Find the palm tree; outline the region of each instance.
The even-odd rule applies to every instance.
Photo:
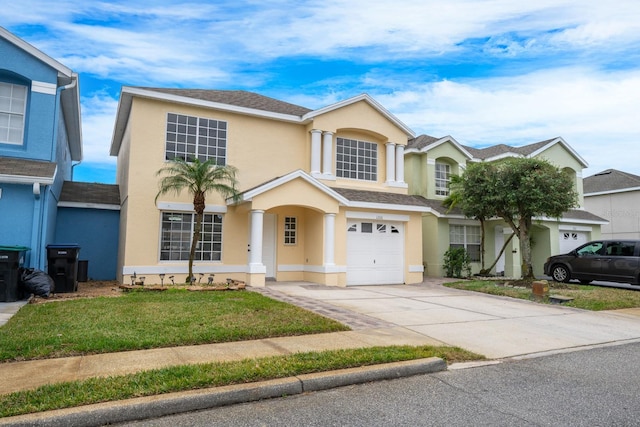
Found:
[[[187,283],[191,282],[193,275],[193,264],[196,248],[200,238],[205,206],[205,195],[209,192],[216,192],[226,199],[230,197],[238,198],[236,174],[237,170],[232,166],[217,166],[213,159],[202,162],[198,159],[188,162],[179,158],[175,158],[157,172],[156,175],[164,175],[160,182],[160,188],[155,198],[156,203],[159,196],[172,192],[179,194],[185,188],[193,197],[193,202],[196,219],[189,256]]]

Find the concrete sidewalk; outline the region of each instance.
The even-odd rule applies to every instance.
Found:
[[[443,279],[427,279],[420,285],[330,287],[309,283],[268,283],[267,287],[252,290],[302,307],[337,320],[351,327],[352,331],[229,343],[180,347],[0,364],[0,394],[32,389],[45,384],[124,374],[175,365],[227,361],[311,351],[391,345],[448,345],[457,346],[496,359],[531,356],[600,345],[609,345],[640,340],[640,310],[634,309],[603,312],[594,312],[451,289],[441,286]],[[327,373],[330,382],[341,376]],[[0,425],[9,420],[0,418]],[[77,410],[66,413],[78,414]]]

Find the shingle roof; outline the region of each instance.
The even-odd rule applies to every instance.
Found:
[[[576,209],[572,209],[562,215],[562,219],[567,220],[584,220],[602,222],[607,222],[609,221],[598,216],[587,211]]]
[[[500,144],[480,149],[467,146],[463,147],[472,154],[476,158],[484,160],[485,159],[490,158],[509,153],[526,156],[531,154],[558,138],[553,138],[547,140],[534,143],[519,147],[515,147],[503,144]]]
[[[180,96],[241,107],[289,115],[301,116],[311,111],[310,109],[251,92],[239,90],[216,90],[194,89],[180,89],[139,87],[140,89]]]
[[[87,203],[105,205],[120,205],[120,195],[118,186],[113,184],[90,183],[84,182],[64,181],[60,198],[60,202]]]
[[[56,163],[52,162],[5,157],[0,157],[0,175],[18,176],[22,177],[41,178],[53,179],[56,169]]]
[[[617,170],[613,169],[609,169],[583,179],[583,189],[585,194],[614,191],[640,187],[640,176],[635,175]]]
[[[417,149],[419,150],[430,144],[441,139],[435,137],[423,134],[418,136],[415,138],[409,140],[407,145],[407,149]]]
[[[351,201],[362,202],[400,205],[412,206],[429,207],[426,199],[420,196],[407,195],[394,193],[360,190],[341,188],[331,188],[335,191]]]

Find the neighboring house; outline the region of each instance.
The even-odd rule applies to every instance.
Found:
[[[54,243],[58,201],[64,180],[71,180],[72,162],[82,160],[82,148],[78,76],[72,70],[0,27],[0,114],[0,245],[19,245],[31,248],[26,257],[26,265],[44,270],[46,263],[46,244]]]
[[[127,284],[133,277],[145,276],[145,283],[185,283],[194,216],[192,200],[188,193],[163,196],[155,202],[160,177],[155,173],[170,160],[176,158],[214,159],[237,168],[241,195],[239,201],[224,200],[217,194],[207,195],[202,238],[197,249],[194,270],[197,279],[207,282],[211,273],[217,282],[230,278],[244,280],[254,286],[262,286],[268,278],[283,281],[307,281],[330,285],[417,283],[423,280],[422,251],[422,215],[433,211],[424,197],[410,196],[404,178],[404,149],[413,132],[368,95],[362,95],[316,110],[312,110],[249,92],[122,87],[110,153],[117,158],[121,207],[118,279]]]
[[[600,236],[600,227],[607,222],[599,217],[584,210],[582,171],[588,164],[560,137],[520,147],[497,145],[482,149],[463,146],[450,136],[439,138],[422,135],[410,141],[405,152],[405,170],[410,194],[423,196],[434,210],[423,214],[423,250],[425,274],[432,276],[443,275],[443,254],[451,247],[464,247],[470,255],[474,273],[480,270],[480,229],[479,222],[464,217],[459,211],[454,210],[450,212],[442,206],[442,201],[448,196],[450,176],[462,174],[468,162],[493,161],[509,157],[543,158],[566,172],[574,182],[578,197],[579,207],[564,214],[562,218],[535,218],[532,234],[532,249],[534,274],[542,276],[544,263],[548,256],[569,251],[580,244]],[[486,266],[491,265],[505,241],[513,232],[503,220],[494,219],[486,222],[485,228],[486,236],[485,244]],[[521,273],[521,262],[518,239],[514,237],[493,271],[511,277],[519,277]]]
[[[584,192],[585,208],[610,222],[602,227],[602,239],[640,239],[640,176],[613,169],[609,169],[584,179]]]
[[[120,207],[119,191],[116,185],[92,183],[65,181],[63,186],[58,205],[58,215],[55,234],[57,242],[72,242],[80,246],[80,260],[88,262],[88,280],[114,280],[116,276]]]
[[[89,261],[90,277],[115,280],[115,262],[117,245],[119,205],[117,186],[71,182],[74,168],[82,159],[81,117],[78,75],[70,69],[4,29],[0,27],[0,142],[0,246],[24,246],[31,249],[26,253],[25,266],[47,271],[47,248],[48,244],[69,244],[80,245],[80,259]],[[105,186],[112,193],[107,202],[91,201],[92,194],[104,194]],[[110,213],[102,212],[106,206]]]

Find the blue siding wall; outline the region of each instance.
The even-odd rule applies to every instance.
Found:
[[[0,199],[0,245],[15,246],[22,246],[31,247],[31,233],[33,221],[34,201],[32,186],[28,185],[8,184],[1,184],[2,192]],[[30,258],[30,250],[25,260],[28,266],[33,266],[29,264]]]
[[[77,243],[80,247],[79,260],[88,260],[88,275],[90,280],[116,280],[116,275],[120,212],[115,210],[108,210],[59,207],[58,212],[56,230],[55,243]]]

